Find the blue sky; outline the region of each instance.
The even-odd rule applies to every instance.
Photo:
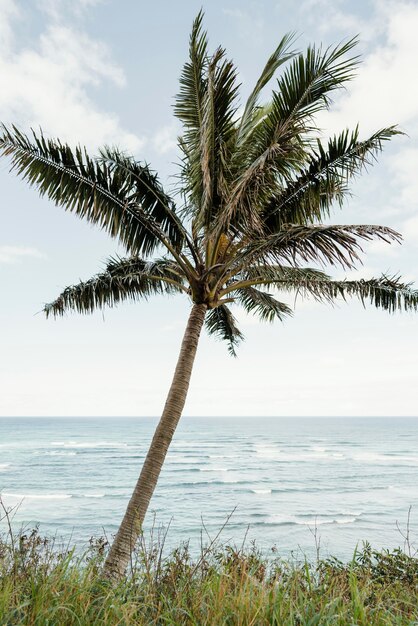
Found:
[[[53,322],[36,313],[66,286],[100,271],[106,258],[118,250],[108,236],[49,203],[8,172],[7,162],[0,162],[1,199],[0,264],[1,303],[0,415],[158,415],[162,409],[190,305],[185,298],[154,300],[84,317],[70,316]],[[177,127],[171,112],[181,66],[186,57],[190,25],[202,3],[188,0],[176,3],[160,0],[150,3],[121,0],[0,0],[0,121],[17,123],[24,130],[33,125],[73,143],[85,143],[92,153],[103,143],[117,144],[157,169],[168,188],[174,183]],[[383,126],[399,123],[409,136],[395,139],[372,169],[353,185],[353,199],[333,216],[334,223],[379,223],[394,227],[405,235],[403,246],[369,245],[357,278],[399,272],[409,280],[418,280],[418,83],[414,80],[418,55],[418,2],[390,1],[339,2],[335,0],[212,1],[204,5],[211,46],[224,45],[239,67],[243,98],[249,92],[266,59],[286,31],[298,31],[300,49],[310,42],[334,43],[359,33],[363,64],[347,92],[339,94],[331,112],[320,117],[325,135],[359,122],[363,137]],[[283,325],[260,325],[252,318],[236,312],[247,338],[235,360],[228,356],[225,345],[203,335],[185,413],[192,415],[417,415],[418,398],[418,317],[408,314],[389,315],[352,302],[331,308],[308,301],[296,303],[295,317]]]

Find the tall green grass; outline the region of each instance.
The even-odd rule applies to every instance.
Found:
[[[36,529],[29,533],[9,534],[0,540],[0,626],[22,626],[171,625],[235,625],[240,626],[283,625],[306,626],[351,625],[371,626],[418,624],[418,559],[401,550],[376,552],[367,544],[355,553],[351,563],[345,564],[336,559],[319,559],[314,562],[281,559],[277,554],[263,555],[254,544],[244,547],[220,546],[215,542],[202,549],[198,557],[191,556],[188,546],[184,544],[164,557],[163,541],[156,541],[138,546],[128,577],[115,589],[100,578],[101,565],[107,548],[105,539],[91,541],[89,548],[81,555],[68,547],[60,548],[54,540],[43,539]]]

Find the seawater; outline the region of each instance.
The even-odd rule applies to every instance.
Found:
[[[190,538],[192,547],[215,536],[230,517],[219,539],[239,545],[243,539],[254,540],[263,550],[275,546],[284,557],[291,553],[313,555],[319,540],[323,557],[331,554],[343,559],[351,558],[356,545],[367,539],[375,548],[391,548],[404,545],[399,529],[405,531],[410,507],[410,539],[418,544],[418,418],[188,418],[180,421],[153,499],[145,528],[147,534],[151,527],[168,526],[167,547],[173,547]],[[39,524],[41,532],[85,546],[91,536],[111,535],[116,531],[137,478],[157,421],[150,418],[0,418],[0,492],[5,506],[16,507],[13,526],[30,528]]]

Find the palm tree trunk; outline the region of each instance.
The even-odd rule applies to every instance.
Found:
[[[179,356],[172,382],[161,418],[157,427],[132,496],[123,519],[104,565],[103,573],[106,578],[118,582],[124,575],[134,547],[140,533],[145,516],[159,477],[167,452],[183,410],[187,394],[197,347],[207,308],[206,304],[194,304],[188,322],[183,339]]]

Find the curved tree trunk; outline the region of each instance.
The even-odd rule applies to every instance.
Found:
[[[117,581],[123,577],[131,557],[132,552],[141,530],[142,524],[159,477],[161,469],[184,406],[187,394],[199,338],[207,309],[206,304],[195,304],[192,309],[184,335],[179,356],[174,375],[162,415],[156,430],[146,457],[138,480],[121,524],[104,565],[103,575],[110,580]]]

